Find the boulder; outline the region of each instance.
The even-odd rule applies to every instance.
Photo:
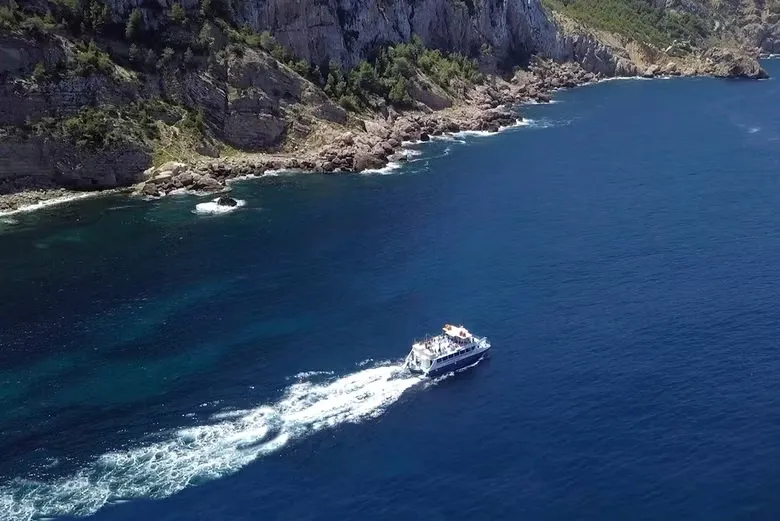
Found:
[[[367,133],[377,137],[383,140],[387,140],[390,136],[390,129],[385,125],[372,120],[364,121],[365,128]]]
[[[379,168],[385,165],[384,159],[367,152],[362,151],[355,154],[353,165],[355,171],[363,171],[369,169]]]
[[[193,174],[193,180],[192,187],[197,190],[206,191],[215,191],[221,189],[222,187],[218,181],[210,176],[206,175],[197,174]]]
[[[143,195],[150,196],[159,196],[159,191],[156,185],[148,183],[147,183],[142,186],[142,187],[140,191]]]
[[[180,162],[170,161],[165,163],[157,169],[160,172],[168,172],[175,175],[186,169],[187,165]]]
[[[631,61],[625,58],[619,58],[616,63],[615,70],[615,76],[620,77],[632,77],[638,75],[638,70],[635,64]]]
[[[648,78],[653,78],[659,73],[660,69],[658,65],[657,64],[653,64],[646,68],[646,69],[642,75],[643,77]]]
[[[186,187],[192,185],[193,181],[193,177],[192,173],[188,172],[184,172],[176,176],[176,180],[184,187]]]
[[[162,171],[156,175],[146,183],[148,184],[158,184],[156,185],[164,184],[169,182],[173,176],[172,172],[168,171]]]

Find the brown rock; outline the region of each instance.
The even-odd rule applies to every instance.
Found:
[[[361,151],[355,154],[353,167],[355,171],[363,171],[369,169],[380,168],[385,164],[384,159],[376,156],[370,153]]]
[[[141,192],[143,195],[150,196],[159,196],[159,191],[156,185],[154,184],[147,183],[141,188]]]
[[[193,181],[193,177],[192,173],[188,172],[183,172],[176,177],[177,180],[185,187],[192,185]]]

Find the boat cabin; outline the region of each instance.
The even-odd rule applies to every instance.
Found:
[[[473,336],[465,327],[461,326],[456,326],[448,324],[443,327],[444,334],[450,339],[458,343],[467,343],[472,341]]]

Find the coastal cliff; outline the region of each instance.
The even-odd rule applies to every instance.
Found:
[[[403,160],[402,141],[463,129],[497,130],[516,121],[511,105],[531,99],[545,101],[552,90],[615,76],[702,75],[755,78],[766,77],[756,60],[759,50],[774,50],[771,6],[761,4],[759,29],[733,5],[711,9],[694,2],[653,4],[638,0],[611,0],[627,10],[620,19],[594,8],[589,0],[544,4],[538,0],[302,0],[193,0],[140,3],[133,0],[0,0],[0,194],[18,194],[0,198],[0,211],[47,197],[52,189],[99,190],[135,185],[137,192],[157,196],[181,188],[206,191],[222,190],[226,179],[280,167],[330,172],[376,168],[392,160]]]

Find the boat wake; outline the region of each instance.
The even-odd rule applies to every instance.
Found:
[[[292,441],[302,439],[314,433],[348,423],[357,423],[379,416],[406,391],[424,381],[423,377],[413,376],[401,365],[385,363],[363,368],[351,374],[336,378],[320,372],[300,373],[278,401],[247,410],[224,411],[211,417],[208,424],[168,432],[154,443],[121,451],[104,454],[71,475],[48,481],[16,479],[0,486],[0,521],[21,521],[60,516],[86,516],[96,512],[106,505],[136,498],[164,498],[185,489],[232,473],[265,455],[278,451]]]

